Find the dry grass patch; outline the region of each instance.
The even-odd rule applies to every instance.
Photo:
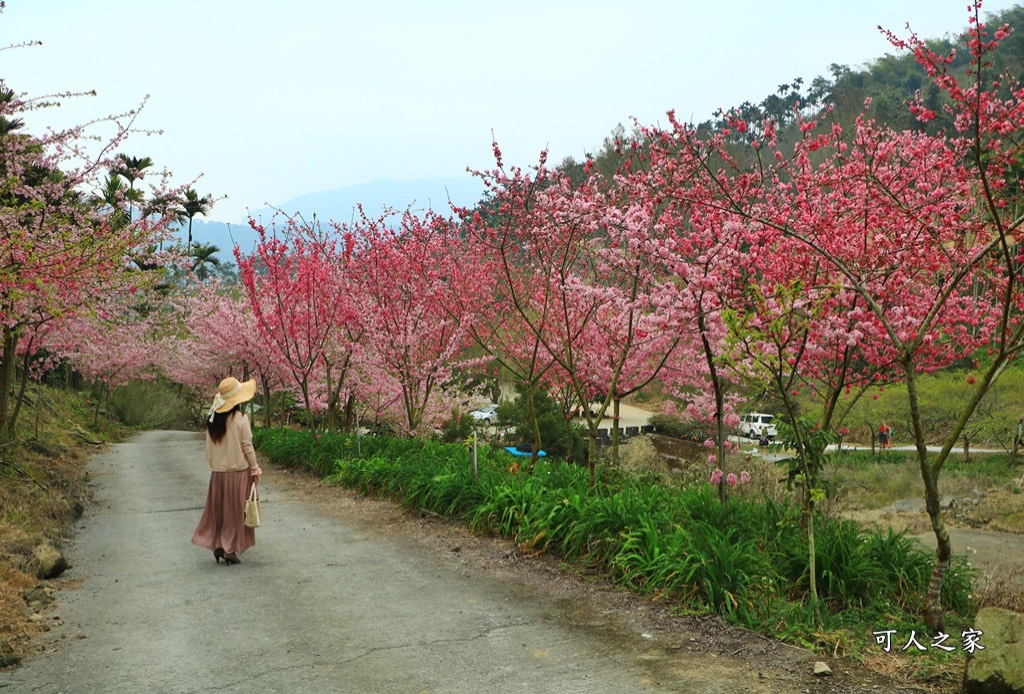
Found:
[[[918,461],[914,452],[899,450],[880,451],[874,455],[865,450],[846,452],[827,466],[822,478],[829,487],[829,494],[843,510],[876,509],[886,507],[899,500],[923,498],[923,485]],[[984,492],[996,488],[1009,488],[1015,475],[1020,476],[1020,466],[1012,467],[1007,463],[1007,456],[996,454],[981,455],[975,454],[966,462],[961,455],[954,453],[944,466],[939,479],[939,495],[960,498],[971,496],[976,491]]]
[[[38,580],[15,567],[0,561],[0,667],[15,665],[19,662],[26,650],[28,639],[45,631],[44,624],[31,619],[31,612],[23,596],[26,591],[37,585]]]
[[[40,544],[48,542],[59,548],[66,544],[73,524],[81,515],[88,497],[87,476],[82,455],[97,449],[96,442],[118,440],[131,430],[101,417],[94,425],[95,404],[87,394],[43,387],[32,387],[19,426],[15,444],[0,448],[0,668],[16,665],[28,650],[30,637],[46,630],[46,621],[33,616],[24,594],[40,584],[33,570],[33,551]]]
[[[1024,592],[1022,592],[1018,578],[1019,566],[1013,565],[1004,566],[996,566],[979,577],[974,596],[978,610],[987,607],[997,607],[1024,614]]]
[[[863,664],[870,670],[883,675],[901,686],[918,691],[940,694],[962,691],[962,682],[966,659],[964,655],[958,651],[938,660],[933,657],[911,654],[899,650],[900,646],[894,645],[889,653],[882,652],[869,654],[863,658]]]

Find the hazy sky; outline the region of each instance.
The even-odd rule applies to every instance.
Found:
[[[880,24],[904,35],[906,25],[928,38],[961,31],[967,24],[966,0],[859,0],[855,2],[640,0],[630,2],[535,0],[332,1],[196,0],[9,0],[0,20],[0,45],[39,39],[43,46],[0,52],[1,74],[16,91],[33,94],[96,89],[98,97],[71,101],[61,108],[30,115],[28,128],[69,123],[133,108],[148,94],[150,99],[137,124],[164,132],[159,137],[134,139],[122,150],[132,156],[150,156],[182,184],[201,174],[198,191],[226,196],[209,217],[234,222],[243,219],[246,209],[284,202],[298,195],[384,179],[461,178],[467,169],[490,166],[492,131],[510,164],[530,165],[545,146],[554,161],[596,150],[618,122],[665,123],[665,111],[674,109],[687,120],[706,121],[717,107],[758,100],[798,75],[808,81],[836,63],[857,67],[892,50],[876,27]],[[1004,10],[1014,2],[986,2],[985,11]]]

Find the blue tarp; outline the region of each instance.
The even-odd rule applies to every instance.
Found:
[[[532,455],[532,446],[509,446],[504,449],[511,454],[516,456],[529,457]],[[538,450],[537,455],[539,457],[546,457],[546,453],[542,450]]]

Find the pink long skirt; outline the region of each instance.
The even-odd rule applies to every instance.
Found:
[[[244,526],[244,506],[249,493],[250,475],[248,470],[228,472],[212,472],[204,511],[192,538],[192,543],[213,551],[220,547],[228,554],[235,553],[240,554],[255,544],[255,529]]]

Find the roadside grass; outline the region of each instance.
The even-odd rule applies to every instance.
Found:
[[[128,426],[141,429],[157,429],[196,430],[200,424],[198,406],[192,406],[182,394],[179,386],[162,379],[151,381],[134,381],[118,388],[112,393],[110,402],[113,413],[119,421]]]
[[[823,478],[830,487],[830,497],[841,507],[849,509],[869,509],[885,507],[901,499],[923,497],[921,474],[915,451],[881,450],[873,454],[867,450],[846,450],[826,467]],[[939,480],[939,491],[942,496],[967,497],[977,490],[983,491],[995,487],[1010,487],[1021,477],[1021,464],[1010,467],[1007,454],[972,453],[969,460],[965,461],[960,453],[954,452],[943,467]]]
[[[88,497],[88,477],[81,460],[83,454],[101,444],[122,439],[130,430],[101,416],[94,426],[95,403],[87,393],[33,385],[28,390],[14,441],[0,449],[0,667],[16,664],[25,653],[29,637],[44,630],[44,626],[32,621],[22,593],[40,583],[31,570],[32,549],[45,541],[61,548],[70,539],[70,527],[81,515]]]
[[[608,467],[601,468],[596,490],[590,487],[586,469],[554,461],[540,461],[532,474],[510,474],[513,458],[500,449],[480,448],[478,480],[474,482],[469,455],[464,445],[363,436],[359,456],[353,436],[279,429],[256,429],[255,443],[273,462],[290,467],[306,467],[334,483],[390,499],[409,508],[456,518],[475,531],[511,538],[522,553],[550,552],[580,571],[600,572],[624,587],[688,613],[716,613],[735,624],[825,652],[865,657],[876,648],[872,632],[880,628],[925,632],[919,615],[934,556],[902,534],[863,529],[853,522],[825,516],[816,519],[817,576],[822,608],[821,624],[816,623],[810,604],[807,550],[798,507],[785,500],[738,498],[722,505],[708,483],[683,488],[662,484],[652,475],[638,476]],[[967,626],[975,610],[971,597],[973,573],[965,562],[957,560],[948,574],[944,592],[950,629]],[[957,651],[944,660],[963,658]]]

